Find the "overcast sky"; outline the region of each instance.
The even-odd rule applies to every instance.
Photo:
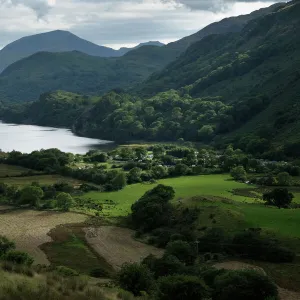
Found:
[[[0,0],[0,48],[13,41],[23,36],[57,29],[68,30],[81,37],[97,44],[118,48],[122,46],[132,46],[142,42],[157,40],[166,43],[173,41],[193,33],[211,23],[226,17],[248,13],[252,11],[272,4],[278,0],[263,0],[259,1],[251,0],[135,0]]]

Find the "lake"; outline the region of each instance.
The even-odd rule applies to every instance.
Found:
[[[79,154],[84,154],[90,150],[99,148],[112,143],[108,141],[88,138],[76,136],[68,129],[45,127],[30,125],[9,124],[0,122],[0,149],[5,152],[9,152],[15,150],[25,153],[29,153],[35,150],[54,148],[60,149],[61,151]]]

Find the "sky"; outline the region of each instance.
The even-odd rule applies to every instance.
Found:
[[[111,47],[117,49],[123,46],[130,47],[134,46],[141,42],[154,41],[160,41],[164,43],[168,43],[194,33],[211,23],[227,17],[249,13],[254,10],[271,5],[279,0],[149,0],[0,0],[0,48],[13,41],[24,36],[58,29],[67,30],[81,37],[97,44]]]

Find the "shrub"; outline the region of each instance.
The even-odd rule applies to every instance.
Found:
[[[15,249],[15,245],[14,242],[9,241],[5,236],[1,236],[0,234],[0,256],[1,256],[6,253],[10,250]]]
[[[136,296],[141,295],[141,292],[146,292],[149,294],[153,290],[155,285],[152,273],[150,271],[146,265],[134,263],[132,264],[128,264],[128,263],[123,265],[117,276],[120,287],[131,292]]]
[[[26,253],[25,252],[10,250],[12,251],[7,252],[2,258],[4,260],[17,264],[32,265],[32,264],[34,261],[34,259]]]
[[[213,300],[254,300],[252,299],[260,300],[264,300],[269,297],[274,297],[274,299],[278,299],[278,293],[276,285],[266,276],[255,271],[251,270],[244,270],[240,271],[228,271],[225,273],[218,276],[215,280],[214,285]]]
[[[56,266],[56,271],[64,276],[78,276],[79,274],[78,272],[70,268],[63,266],[58,266],[57,268]]]
[[[158,291],[156,299],[161,300],[184,300],[182,299],[196,300],[207,299],[209,295],[208,287],[205,284],[202,279],[195,276],[177,275],[162,277],[158,280]]]
[[[97,278],[108,278],[110,276],[109,272],[101,268],[96,268],[92,270],[91,269],[90,276]]]
[[[196,258],[196,254],[195,251],[188,242],[182,241],[174,241],[167,244],[165,255],[171,255],[177,257],[180,261],[189,265],[193,264]]]
[[[57,202],[57,206],[60,210],[65,211],[69,211],[69,210],[73,204],[74,201],[73,200],[72,196],[70,194],[63,192],[62,192],[58,194],[56,198]]]
[[[234,167],[231,171],[231,176],[232,176],[234,180],[239,181],[245,181],[247,178],[247,174],[243,166],[236,166],[238,167]]]

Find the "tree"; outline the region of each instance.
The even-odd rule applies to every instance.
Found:
[[[168,174],[168,169],[166,167],[162,166],[155,166],[151,168],[151,171],[153,178],[158,179],[160,179],[166,177]]]
[[[209,299],[209,293],[208,288],[205,284],[203,280],[198,277],[194,276],[178,275],[170,275],[172,276],[161,277],[158,281],[158,291],[156,299],[161,300],[184,300],[182,299],[194,300]]]
[[[176,241],[169,242],[166,248],[166,255],[171,255],[176,257],[182,262],[188,265],[194,264],[193,263],[196,258],[196,253],[195,251],[188,242],[178,240]]]
[[[135,149],[136,156],[138,160],[140,160],[144,159],[147,155],[147,149],[144,147],[139,147]]]
[[[277,174],[278,185],[283,186],[287,186],[291,185],[291,180],[292,182],[291,175],[290,177],[289,173],[285,172],[282,172]]]
[[[41,198],[43,198],[44,194],[43,190],[39,187],[35,186],[26,186],[21,190],[20,199],[20,204],[30,204],[30,205],[38,207],[40,203]]]
[[[276,206],[279,208],[288,208],[291,203],[293,198],[294,198],[294,195],[291,193],[285,188],[277,188],[272,191],[263,195],[263,199],[266,203],[266,205],[269,205]]]
[[[57,206],[60,210],[65,211],[69,211],[69,210],[73,204],[74,201],[73,200],[72,196],[70,194],[63,192],[62,192],[58,194],[56,198],[57,202]]]
[[[132,220],[135,227],[145,231],[149,231],[167,224],[169,221],[172,208],[171,204],[168,202],[174,197],[175,193],[172,187],[161,185],[159,185],[147,192],[136,202],[131,206],[132,214]]]
[[[152,274],[149,269],[145,265],[136,263],[130,264],[126,262],[121,268],[117,275],[117,279],[120,287],[131,292],[136,296],[141,295],[141,292],[147,292],[149,295],[153,289],[155,284]]]
[[[245,181],[247,178],[247,174],[243,166],[236,166],[238,167],[234,167],[231,171],[231,176],[232,176],[234,180],[239,181]]]
[[[212,139],[214,132],[214,130],[212,126],[210,125],[204,125],[199,131],[198,129],[198,134],[199,138],[205,141],[210,141]]]
[[[142,173],[142,169],[141,169],[137,167],[136,167],[132,169],[131,169],[128,174],[127,176],[129,184],[130,183],[137,183],[142,181],[141,177]]]
[[[276,285],[266,276],[262,274],[252,270],[244,270],[240,271],[229,271],[216,277],[214,284],[213,300],[254,300],[252,299],[261,300],[265,300],[269,298],[278,299],[278,293]]]
[[[143,260],[143,264],[147,265],[156,278],[158,278],[164,276],[172,275],[177,274],[182,274],[185,270],[185,265],[176,257],[172,255],[167,255],[167,254],[160,258],[156,258],[155,256],[151,255],[150,255]]]
[[[124,188],[126,186],[127,182],[126,174],[123,172],[118,172],[118,174],[113,178],[111,183],[112,185],[113,190],[120,190]]]

